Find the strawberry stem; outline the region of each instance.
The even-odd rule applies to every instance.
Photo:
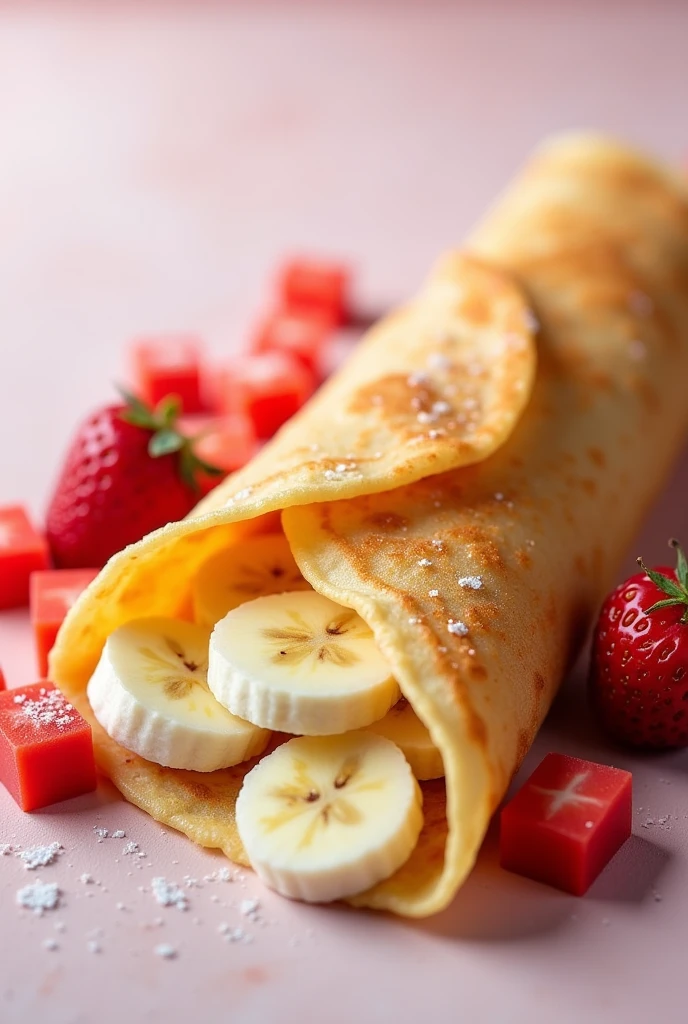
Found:
[[[148,453],[153,458],[158,458],[175,453],[179,454],[179,469],[182,480],[193,490],[199,493],[198,472],[211,476],[224,476],[222,469],[203,460],[195,454],[194,447],[197,438],[190,438],[182,434],[178,428],[178,419],[181,409],[179,399],[174,395],[165,396],[153,409],[135,395],[122,388],[118,388],[126,404],[119,414],[121,419],[133,425],[152,432],[148,444]]]
[[[671,539],[669,544],[676,551],[677,559],[676,579],[648,568],[644,563],[641,557],[637,557],[637,563],[650,579],[668,597],[655,603],[650,607],[644,610],[646,615],[665,608],[683,606],[684,610],[680,620],[681,624],[688,625],[688,563],[682,548],[677,540]]]

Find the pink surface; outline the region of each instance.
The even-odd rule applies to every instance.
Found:
[[[77,416],[109,394],[109,382],[121,375],[125,344],[135,334],[172,328],[205,332],[218,355],[236,345],[259,306],[276,259],[295,246],[355,258],[360,268],[360,300],[374,308],[406,294],[441,249],[456,242],[538,139],[552,130],[589,124],[627,136],[678,159],[688,147],[685,125],[687,6],[674,4],[507,4],[503,4],[151,5],[16,6],[0,12],[0,354],[1,503],[25,499],[37,513],[43,506],[58,457]],[[103,783],[98,794],[27,817],[0,791],[0,843],[62,842],[66,851],[54,865],[29,873],[15,856],[0,857],[0,1021],[12,1022],[173,1021],[201,1018],[248,1022],[414,1022],[420,1019],[475,1022],[682,1021],[688,880],[688,753],[634,759],[609,747],[588,717],[578,675],[565,688],[522,771],[527,774],[550,748],[615,764],[635,773],[634,835],[582,901],[499,870],[493,836],[488,838],[476,870],[448,912],[418,924],[339,908],[307,908],[271,896],[249,874],[188,889],[189,911],[159,908],[149,891],[152,877],[200,879],[227,863],[149,820]],[[664,562],[668,535],[688,536],[688,458],[684,460],[635,549]],[[0,657],[12,685],[34,680],[34,666],[26,613],[0,615]],[[15,906],[15,891],[36,877],[61,885],[64,906],[39,918]],[[252,943],[227,943],[217,929],[222,923],[246,929]],[[258,923],[242,916],[240,903],[251,895],[261,899]],[[178,948],[178,959],[165,962],[152,951],[162,941]],[[126,830],[126,839],[97,839],[93,826]],[[122,854],[126,841],[138,842],[146,857]]]

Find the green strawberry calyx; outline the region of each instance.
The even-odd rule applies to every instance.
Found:
[[[153,458],[159,458],[177,452],[179,456],[179,470],[184,483],[195,491],[199,492],[198,473],[216,477],[224,475],[224,470],[200,458],[194,451],[194,444],[197,438],[185,436],[178,430],[178,420],[181,409],[181,401],[174,395],[169,395],[164,398],[153,408],[134,395],[121,388],[120,393],[126,404],[119,414],[120,418],[130,424],[151,432],[151,436],[148,443],[148,454]]]
[[[682,548],[677,540],[673,539],[668,543],[676,551],[677,561],[676,578],[672,578],[649,568],[645,564],[640,556],[637,560],[639,565],[653,583],[664,593],[668,595],[666,599],[662,599],[645,610],[645,614],[650,614],[661,609],[677,606],[683,606],[685,610],[679,622],[688,626],[688,562]]]

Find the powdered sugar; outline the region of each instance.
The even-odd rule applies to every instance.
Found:
[[[481,576],[475,575],[471,576],[466,576],[458,578],[458,583],[460,587],[469,589],[478,590],[482,588],[483,584]]]
[[[36,915],[41,916],[45,911],[56,909],[60,904],[61,891],[56,883],[43,883],[39,879],[17,891],[16,900],[20,906],[33,911]]]
[[[159,957],[163,959],[175,959],[178,954],[176,948],[168,944],[159,944],[154,947],[154,953]]]
[[[173,906],[180,911],[184,911],[188,909],[188,900],[186,895],[180,887],[162,877],[157,877],[152,879],[152,891],[155,898],[161,906]]]
[[[56,841],[48,845],[33,847],[16,853],[16,856],[23,861],[26,870],[34,870],[39,867],[43,867],[51,865],[63,851],[62,845]]]
[[[73,706],[67,702],[59,690],[52,690],[41,687],[38,698],[30,698],[25,694],[21,693],[14,696],[13,702],[21,707],[21,714],[25,715],[37,727],[48,725],[54,725],[60,730],[75,721],[74,710]]]
[[[447,629],[451,634],[461,636],[466,636],[469,631],[467,626],[463,621],[450,619],[448,620]]]

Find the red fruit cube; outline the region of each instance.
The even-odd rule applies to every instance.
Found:
[[[29,811],[94,790],[96,786],[96,775],[90,726],[57,689],[49,684],[37,683],[24,688],[6,690],[0,696],[0,780],[23,810]]]
[[[315,389],[315,376],[296,357],[284,352],[271,351],[238,356],[224,376],[219,399],[224,412],[242,412],[250,417],[257,435],[261,439],[269,438],[292,416],[298,411]]]
[[[46,678],[48,671],[48,656],[54,644],[59,629],[67,613],[82,592],[97,575],[98,569],[69,569],[34,572],[31,577],[30,590],[30,607],[40,676]]]
[[[503,868],[582,896],[631,833],[632,815],[632,776],[628,772],[566,755],[549,753],[501,814],[500,859]]]
[[[204,409],[201,394],[201,363],[202,345],[199,339],[184,334],[141,339],[132,346],[132,359],[134,378],[134,390],[143,400],[153,406],[168,395],[178,395],[185,413],[196,413]]]
[[[47,542],[32,525],[25,510],[20,506],[7,506],[0,509],[0,609],[4,609],[26,605],[29,600],[29,584],[30,576],[33,571],[47,568],[49,564],[49,552]]]
[[[0,692],[6,690],[6,681],[1,666],[0,669]]]
[[[285,308],[292,310],[316,310],[327,315],[336,324],[343,324],[348,319],[350,303],[348,294],[351,274],[347,266],[338,262],[300,258],[294,258],[282,266],[278,279],[278,292],[281,303]]]
[[[180,418],[179,428],[182,433],[190,437],[196,438],[194,450],[198,457],[222,470],[224,475],[234,472],[248,462],[258,449],[258,442],[252,420],[244,413],[234,413],[219,417],[207,416],[193,416]],[[211,476],[201,473],[198,480],[202,493],[208,493],[222,480],[224,476]]]
[[[322,351],[333,332],[334,324],[330,314],[314,309],[281,310],[272,314],[262,323],[254,340],[253,350],[257,352],[268,351],[283,351],[296,356],[311,370],[315,370],[321,356]]]

